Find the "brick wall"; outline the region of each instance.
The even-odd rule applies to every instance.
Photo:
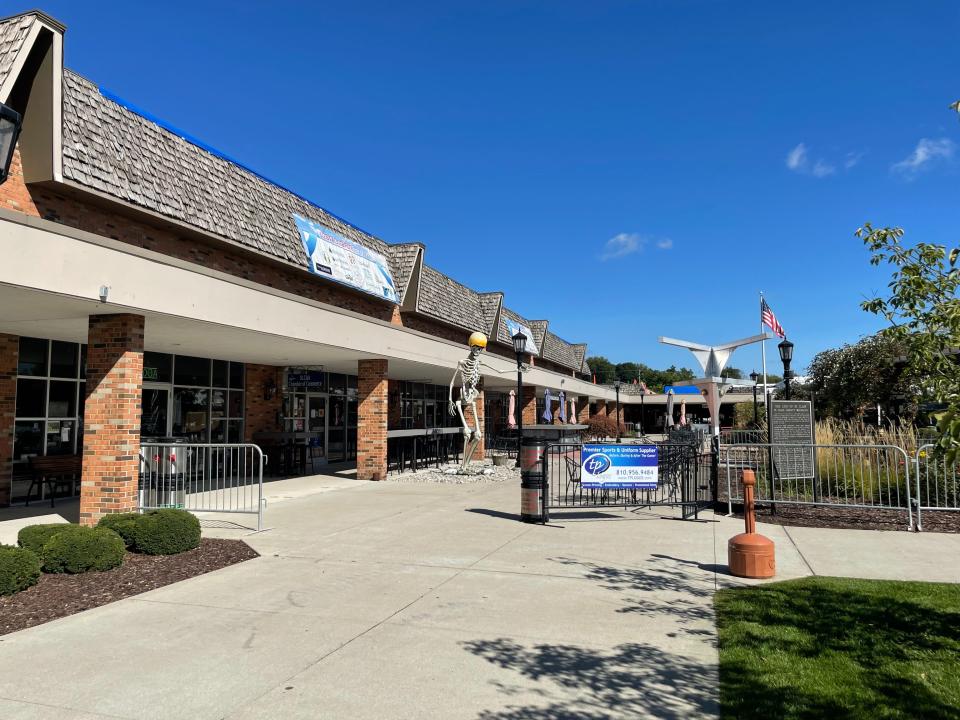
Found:
[[[578,424],[587,424],[590,417],[590,405],[589,398],[585,396],[577,397],[577,416],[576,420]]]
[[[282,408],[282,368],[268,365],[245,364],[245,391],[244,396],[245,404],[244,441],[254,442],[253,437],[255,433],[277,431],[281,430],[279,419]],[[275,390],[272,399],[266,399],[265,392],[268,383],[273,383]]]
[[[475,402],[477,416],[476,417],[476,426],[482,434],[484,428],[485,408],[485,395],[481,384],[479,394]],[[483,461],[485,454],[486,437],[482,437],[473,455],[472,460],[477,461]],[[468,423],[473,426],[472,420],[469,416],[470,414],[468,410],[465,414],[468,418]]]
[[[142,390],[144,318],[136,314],[95,315],[89,317],[87,360],[80,517],[81,524],[94,525],[103,514],[131,511],[137,507]]]
[[[29,191],[23,181],[22,166],[19,151],[15,151],[10,167],[8,178],[0,187],[0,207],[34,216],[40,216]]]
[[[10,503],[12,483],[12,469],[16,388],[16,379],[18,360],[19,336],[0,334],[0,506],[6,506]]]
[[[357,477],[362,480],[385,479],[387,470],[388,381],[386,377],[388,368],[388,361],[384,359],[358,360],[358,418],[357,441]]]
[[[591,417],[605,417],[607,413],[607,406],[605,401],[596,401],[593,405],[591,409]]]

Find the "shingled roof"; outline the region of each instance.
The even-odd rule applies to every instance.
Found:
[[[553,333],[547,331],[545,335],[543,344],[541,350],[541,356],[551,361],[574,370],[579,371],[582,366],[582,359],[578,359],[576,350],[574,346]]]
[[[472,331],[486,332],[486,322],[480,298],[480,294],[423,263],[420,275],[419,286],[418,311],[435,319]]]
[[[485,324],[484,332],[489,336],[493,336],[494,332],[494,326],[497,321],[497,314],[501,306],[504,293],[498,292],[491,293],[479,293],[479,299]]]
[[[529,328],[533,336],[533,339],[538,348],[542,350],[543,345],[543,340],[547,325],[546,321],[531,321],[524,318],[514,311],[502,305],[500,316],[500,321],[497,330],[496,340],[512,347],[512,343],[511,334],[507,327],[506,321],[509,320],[524,325]]]
[[[27,14],[6,19],[0,22],[0,87],[2,87],[13,66],[17,56],[21,49],[33,25],[38,21],[35,15]]]
[[[249,249],[306,269],[308,264],[292,215],[296,213],[315,220],[385,257],[402,298],[416,255],[409,245],[392,246],[364,232],[310,202],[227,159],[206,150],[104,96],[92,82],[64,68],[63,117],[63,171],[64,179],[223,238]]]

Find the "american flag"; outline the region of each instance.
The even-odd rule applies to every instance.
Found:
[[[777,320],[772,310],[763,298],[761,298],[761,323],[770,328],[779,338],[785,338],[785,332],[784,330]]]

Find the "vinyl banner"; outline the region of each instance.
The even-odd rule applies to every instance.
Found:
[[[654,490],[658,488],[658,448],[653,445],[616,445],[585,444],[582,448],[581,463],[581,486],[585,489],[631,489]]]
[[[316,222],[294,214],[294,218],[312,273],[325,276],[363,291],[394,302],[399,302],[391,272],[384,256],[369,249]]]
[[[505,318],[505,323],[510,336],[516,335],[518,331],[522,331],[526,337],[525,348],[526,352],[535,355],[539,355],[539,350],[537,347],[533,334],[529,328],[522,324]]]

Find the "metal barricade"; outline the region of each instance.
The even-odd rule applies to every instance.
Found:
[[[925,444],[918,448],[915,458],[915,492],[917,503],[918,525],[921,521],[921,511],[926,510],[960,511],[960,463],[949,464],[935,444]]]
[[[140,455],[141,466],[138,497],[140,509],[179,508],[194,512],[234,513],[253,514],[257,515],[257,530],[262,530],[263,498],[263,470],[265,459],[260,447],[254,444],[143,443]]]
[[[853,508],[906,510],[909,530],[922,529],[910,480],[912,462],[904,449],[891,445],[834,445],[743,443],[720,446],[719,468],[723,476],[719,484],[726,489],[728,511],[732,513],[732,504],[743,499],[741,476],[743,469],[752,469],[756,475],[756,499],[758,503],[793,505],[815,505]]]

